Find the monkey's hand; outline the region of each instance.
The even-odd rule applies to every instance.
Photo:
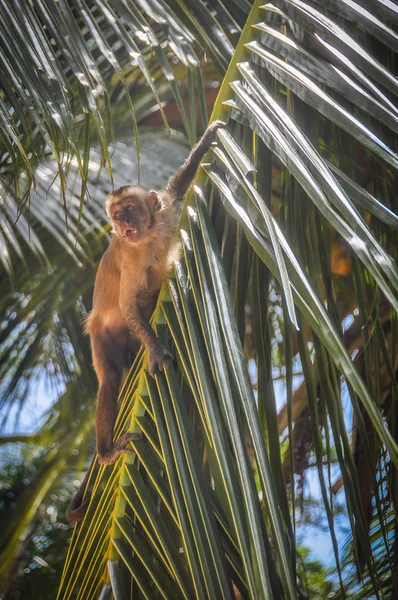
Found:
[[[214,141],[216,137],[216,131],[219,129],[227,129],[227,124],[224,122],[220,120],[216,120],[211,123],[210,124],[206,130],[205,134],[204,134],[209,140]]]
[[[104,452],[98,451],[98,461],[100,464],[109,465],[114,463],[119,457],[123,453],[128,453],[133,451],[125,447],[131,441],[136,441],[142,439],[142,432],[135,432],[133,433],[126,433],[118,438],[114,443],[112,448]]]
[[[148,360],[148,369],[151,376],[153,377],[157,371],[163,371],[163,365],[168,359],[173,360],[174,358],[172,354],[164,346],[160,345],[149,351]]]

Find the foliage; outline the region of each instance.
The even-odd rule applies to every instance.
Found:
[[[309,548],[303,547],[299,550],[300,560],[302,560],[303,576],[303,580],[307,596],[313,600],[320,600],[323,598],[330,598],[334,596],[334,591],[335,587],[332,582],[327,576],[332,574],[326,572],[322,564],[319,560],[315,560],[311,558]]]
[[[23,444],[25,461],[32,462],[28,486],[20,485],[18,506],[13,503],[0,507],[1,520],[8,525],[1,530],[2,564],[0,571],[2,580],[7,582],[14,558],[19,556],[21,531],[31,530],[31,522],[36,516],[32,506],[37,508],[48,491],[48,482],[56,481],[58,476],[86,467],[86,459],[90,452],[87,435],[92,432],[95,398],[97,383],[92,369],[88,337],[83,335],[82,322],[90,307],[96,265],[109,240],[109,233],[103,227],[105,220],[102,194],[92,194],[91,214],[82,220],[82,238],[86,240],[85,248],[90,250],[92,258],[82,256],[83,265],[70,250],[74,244],[62,244],[59,236],[41,236],[51,253],[52,268],[43,268],[29,251],[26,255],[29,271],[21,265],[14,278],[15,289],[10,289],[9,281],[3,278],[1,300],[3,319],[0,335],[1,379],[1,403],[4,427],[13,428],[15,418],[35,394],[39,394],[43,382],[50,384],[48,394],[56,399],[43,416],[41,427],[33,436],[4,436],[0,441],[6,447],[14,440]],[[187,151],[183,137],[176,136],[173,140],[159,131],[143,131],[141,135],[142,156],[156,167],[158,159],[153,156],[165,142],[170,152],[149,181],[146,174],[142,183],[162,185],[167,177],[181,162]],[[132,165],[135,151],[133,146],[118,141],[113,157],[115,165],[125,160]],[[108,173],[91,172],[91,184],[99,190],[109,185]],[[47,195],[48,211],[57,214],[57,190],[53,187]],[[41,172],[47,173],[55,165],[50,162],[42,165]],[[70,199],[73,205],[75,187],[70,187]],[[121,172],[115,179],[116,183],[123,181]],[[76,462],[75,455],[80,453],[80,459]],[[21,475],[19,482],[27,479]],[[70,175],[76,174],[71,167]]]
[[[209,68],[201,68],[202,43],[211,57],[210,71],[214,63],[222,73],[232,56],[233,45],[250,4],[245,0],[238,2],[228,10],[218,1],[210,8],[201,3],[157,1],[153,4],[128,0],[112,4],[98,0],[62,0],[56,3],[46,0],[34,3],[4,0],[0,25],[0,74],[3,90],[0,99],[0,170],[2,174],[1,197],[8,193],[7,203],[0,207],[3,226],[0,235],[0,260],[7,272],[12,273],[11,248],[22,256],[17,234],[26,238],[30,210],[40,221],[45,214],[43,201],[31,203],[31,190],[40,184],[40,174],[35,171],[45,156],[54,159],[53,181],[58,180],[66,227],[68,215],[66,200],[70,165],[75,164],[78,170],[77,217],[71,225],[80,224],[84,204],[89,200],[89,168],[93,144],[100,147],[99,159],[113,177],[110,145],[114,140],[114,134],[127,127],[134,131],[139,179],[140,175],[140,153],[138,121],[160,107],[164,124],[169,127],[163,104],[173,96],[179,109],[188,139],[192,145],[196,137],[198,112],[203,127],[207,122],[207,111],[202,71],[208,75]],[[33,233],[31,248],[38,258],[44,259],[42,244]],[[183,94],[188,96],[189,110],[185,104]],[[217,37],[217,44],[210,40]]]
[[[73,527],[64,523],[64,512],[75,487],[63,477],[52,487],[52,491],[41,504],[35,515],[33,520],[25,530],[19,549],[16,564],[2,591],[10,599],[27,598],[34,598],[38,600],[46,600],[54,597],[62,571],[65,549],[70,539]],[[22,446],[19,450],[16,443],[13,452],[2,452],[2,481],[0,493],[0,510],[8,509],[10,515],[10,505],[19,503],[19,498],[23,498],[23,492],[34,482],[36,469],[40,468],[39,457],[42,453],[33,450],[33,443],[28,451]],[[32,462],[30,455],[33,451],[36,455]]]
[[[195,88],[189,64],[195,37],[225,75],[212,117],[228,119],[229,132],[221,132],[187,201],[181,224],[182,254],[171,279],[163,288],[154,317],[155,328],[177,357],[155,381],[147,377],[145,354],[138,355],[121,394],[116,436],[126,429],[141,428],[145,438],[133,445],[135,453],[121,458],[112,469],[94,465],[89,484],[92,496],[86,520],[74,530],[58,597],[92,598],[112,593],[114,597],[151,598],[233,598],[237,589],[246,598],[298,597],[318,593],[302,571],[296,545],[296,510],[308,466],[316,465],[322,502],[333,544],[336,582],[341,597],[394,597],[393,584],[397,577],[396,485],[397,315],[398,297],[396,187],[397,80],[395,76],[396,14],[384,3],[327,2],[284,0],[268,5],[233,1],[229,12],[221,2],[195,3],[117,2],[119,21],[104,17],[104,4],[94,1],[84,30],[81,11],[61,0],[51,11],[52,27],[63,21],[78,42],[73,53],[82,64],[88,58],[98,81],[109,48],[129,42],[117,22],[149,35],[141,19],[160,15],[149,44],[133,55],[142,71],[141,56],[155,70],[160,66],[158,89],[168,73],[159,50],[165,40],[187,68],[189,119],[179,99],[176,76],[168,79],[191,143],[195,137],[197,91],[204,121],[203,87]],[[342,552],[336,532],[334,495],[345,495],[351,541]],[[108,144],[97,121],[107,94],[87,106],[93,86],[86,86],[86,123],[93,117],[103,154]],[[88,138],[68,137],[67,153],[88,157]],[[275,368],[285,381],[284,405],[278,411],[273,382]],[[75,223],[85,200],[87,174],[76,159],[82,183]],[[69,53],[60,37],[55,38],[58,70]],[[18,187],[19,161],[10,159],[16,189],[15,202],[24,198]],[[26,192],[32,181],[26,159]],[[67,70],[72,91],[80,87]],[[42,117],[55,127],[48,111]],[[238,42],[236,31],[244,25]]]

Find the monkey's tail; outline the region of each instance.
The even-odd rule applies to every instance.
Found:
[[[96,454],[94,456],[90,466],[78,490],[73,497],[67,509],[65,514],[66,518],[69,522],[78,522],[82,520],[87,510],[91,496],[89,492],[83,502],[83,496],[84,496],[92,466],[94,462]]]

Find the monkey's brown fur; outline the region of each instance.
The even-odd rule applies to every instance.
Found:
[[[176,224],[181,203],[196,173],[202,159],[214,140],[217,128],[226,127],[222,121],[215,121],[208,128],[185,162],[170,179],[166,188],[160,192],[150,191],[140,186],[125,186],[110,194],[106,200],[107,213],[112,222],[114,236],[99,265],[94,288],[93,308],[86,322],[86,330],[90,337],[94,366],[99,384],[95,422],[98,461],[102,464],[112,464],[125,451],[128,442],[141,436],[136,433],[126,433],[113,442],[113,434],[117,411],[117,401],[124,369],[129,367],[141,344],[148,350],[148,367],[151,375],[162,369],[165,361],[173,356],[159,341],[149,323],[161,285],[167,276],[174,260],[178,257],[179,245],[175,235]],[[82,501],[87,480],[87,476],[69,505],[66,515],[69,521],[78,521],[82,519],[87,508],[88,500]]]

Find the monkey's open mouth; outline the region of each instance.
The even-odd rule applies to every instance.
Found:
[[[127,229],[124,234],[124,237],[128,238],[133,237],[137,237],[139,233],[138,228],[130,228],[132,229]]]

